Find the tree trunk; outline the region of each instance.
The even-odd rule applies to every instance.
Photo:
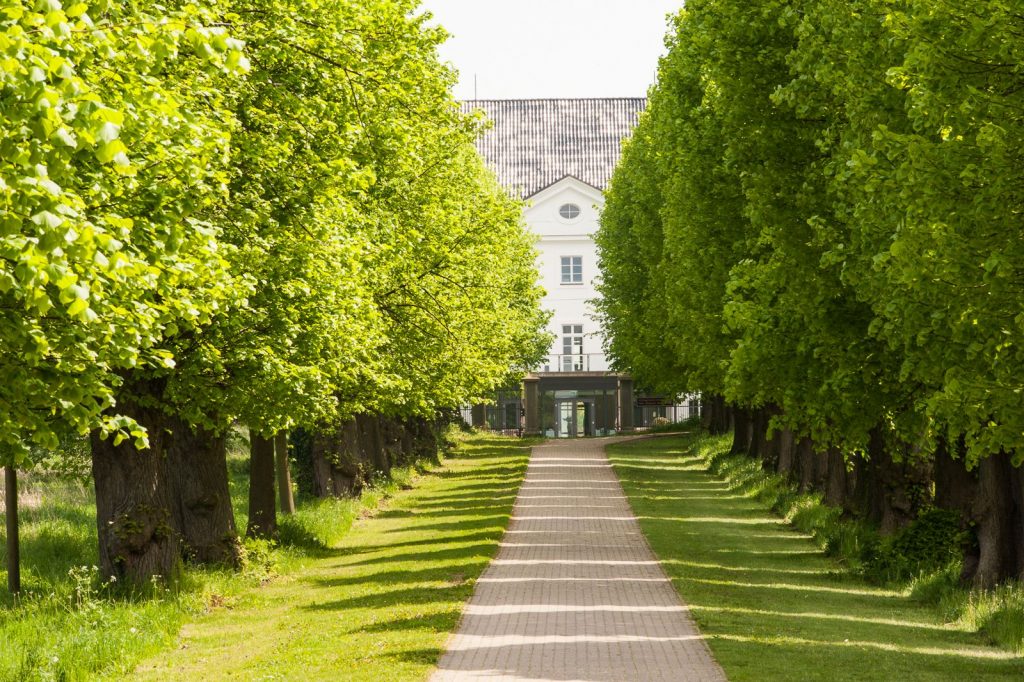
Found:
[[[277,532],[275,494],[274,440],[263,437],[250,428],[251,457],[250,463],[249,518],[246,536],[268,539],[274,537]]]
[[[818,477],[817,468],[817,458],[813,440],[809,437],[803,437],[797,448],[797,460],[799,468],[799,491],[803,493],[816,489]]]
[[[365,463],[360,443],[360,434],[355,419],[350,419],[332,427],[318,429],[313,437],[312,452],[314,471],[314,492],[319,497],[349,497],[358,493],[363,483],[363,472],[370,470],[370,465]]]
[[[1011,480],[1011,488],[1015,509],[1013,533],[1011,544],[1016,550],[1016,563],[1011,577],[1024,582],[1024,467],[1017,467],[1012,469]]]
[[[733,418],[733,442],[730,450],[730,454],[737,454],[746,453],[749,447],[750,427],[749,429],[750,414],[748,410],[740,407],[734,406],[732,410]]]
[[[959,512],[961,529],[967,531],[970,539],[964,543],[961,577],[962,582],[969,583],[977,573],[979,557],[974,528],[971,523],[973,508],[978,492],[978,470],[970,471],[966,469],[964,448],[962,441],[951,445],[945,438],[940,438],[936,447],[934,469],[935,503],[938,508]]]
[[[149,448],[137,450],[130,438],[115,446],[112,437],[104,440],[95,430],[90,437],[96,503],[100,570],[103,578],[115,580],[124,585],[144,588],[157,576],[166,583],[174,578],[180,555],[177,536],[170,525],[172,514],[172,499],[163,447],[165,416],[156,408],[141,407],[123,399],[116,411],[131,417],[148,432]],[[156,392],[155,387],[147,387],[141,390]]]
[[[387,475],[390,471],[390,464],[383,446],[380,431],[380,423],[377,415],[367,414],[361,414],[356,417],[362,450],[372,467],[371,474],[380,474]]]
[[[714,394],[707,397],[702,413],[702,423],[711,435],[720,435],[728,432],[730,427],[730,411],[723,396]]]
[[[20,554],[18,508],[18,492],[17,469],[12,465],[6,465],[5,470],[5,499],[7,579],[8,591],[13,595],[19,594],[21,590],[20,567]]]
[[[841,450],[834,446],[827,451],[827,476],[823,501],[826,504],[840,507],[845,506],[849,491],[847,471],[845,458]]]
[[[885,439],[881,426],[871,430],[865,459],[860,457],[854,461],[855,471],[855,487],[848,509],[857,515],[877,525],[883,534],[889,534],[909,524],[916,516],[919,510],[928,500],[932,476],[931,464],[908,450],[897,463]]]
[[[703,430],[713,434],[712,425],[713,420],[712,415],[712,400],[707,396],[702,394],[700,402],[700,425]]]
[[[289,465],[288,444],[287,432],[281,431],[275,436],[275,445],[277,477],[281,511],[285,514],[294,514],[295,508]]]
[[[226,454],[226,438],[200,428],[194,428],[177,417],[168,417],[165,444],[172,497],[172,524],[181,538],[183,554],[187,560],[202,564],[226,564],[238,567],[240,559],[238,540],[229,488]]]
[[[1024,548],[1020,544],[1020,526],[1022,511],[1017,505],[1013,488],[1020,478],[1020,471],[1012,467],[1009,454],[1002,452],[981,459],[978,469],[979,486],[973,515],[976,523],[978,546],[978,559],[977,568],[972,578],[973,584],[980,588],[990,588],[1007,579],[1020,576],[1018,568],[1024,561]]]
[[[771,419],[779,413],[779,409],[773,405],[766,405],[754,410],[751,431],[751,439],[748,453],[751,457],[762,461],[762,469],[773,471],[776,466],[776,456],[774,438],[769,438],[768,433]]]
[[[978,480],[976,471],[968,471],[964,461],[964,452],[958,452],[955,456],[945,439],[940,439],[936,447],[934,471],[935,503],[937,507],[960,512],[965,517],[969,515],[977,492]]]
[[[794,433],[788,428],[784,428],[776,435],[777,441],[777,449],[776,472],[788,480],[792,477],[794,466],[794,454],[795,440]]]

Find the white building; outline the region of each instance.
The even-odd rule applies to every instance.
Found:
[[[629,136],[646,102],[642,97],[590,99],[475,100],[463,103],[464,110],[481,109],[493,125],[478,141],[478,149],[506,189],[525,200],[524,221],[538,239],[538,268],[547,294],[542,305],[553,313],[549,329],[555,337],[547,360],[524,380],[523,388],[500,393],[494,408],[476,407],[473,423],[503,430],[521,429],[554,437],[600,435],[631,429],[655,412],[633,397],[632,378],[611,371],[603,350],[604,337],[590,301],[598,297],[595,284],[599,277],[596,247],[593,239],[604,202],[603,192],[620,157],[622,140]]]

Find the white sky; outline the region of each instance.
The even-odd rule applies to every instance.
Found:
[[[452,36],[440,49],[441,60],[449,61],[461,74],[455,90],[456,99],[474,98],[474,73],[476,77],[476,94],[479,99],[579,97],[644,97],[655,78],[658,58],[664,51],[663,39],[667,28],[666,15],[681,9],[684,0],[423,0],[422,7],[433,14],[434,22],[445,27]]]

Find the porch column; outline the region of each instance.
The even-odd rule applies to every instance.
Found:
[[[523,408],[525,412],[524,436],[540,435],[540,405],[539,378],[528,376],[523,381]]]
[[[631,377],[625,376],[620,376],[618,380],[618,386],[619,412],[618,427],[620,432],[630,432],[634,430],[633,407],[634,400],[633,395],[633,381]]]

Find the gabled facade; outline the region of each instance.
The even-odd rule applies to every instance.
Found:
[[[479,100],[463,103],[464,110],[482,109],[493,125],[478,141],[478,149],[507,191],[526,200],[524,222],[537,237],[538,267],[546,294],[542,305],[553,313],[548,328],[555,338],[545,361],[524,379],[522,389],[500,392],[494,406],[477,406],[472,417],[475,425],[562,437],[601,435],[633,429],[635,404],[630,376],[612,372],[603,350],[604,337],[593,308],[599,274],[594,236],[604,202],[603,192],[619,159],[622,140],[629,135],[646,103],[642,98],[599,99]]]
[[[597,252],[593,237],[598,227],[598,220],[604,200],[600,190],[572,176],[566,176],[532,196],[524,213],[525,222],[537,237],[538,267],[546,294],[542,306],[553,313],[548,327],[555,339],[545,362],[537,370],[543,372],[572,371],[609,371],[603,350],[603,336],[591,302],[598,296],[595,286],[598,276]]]

